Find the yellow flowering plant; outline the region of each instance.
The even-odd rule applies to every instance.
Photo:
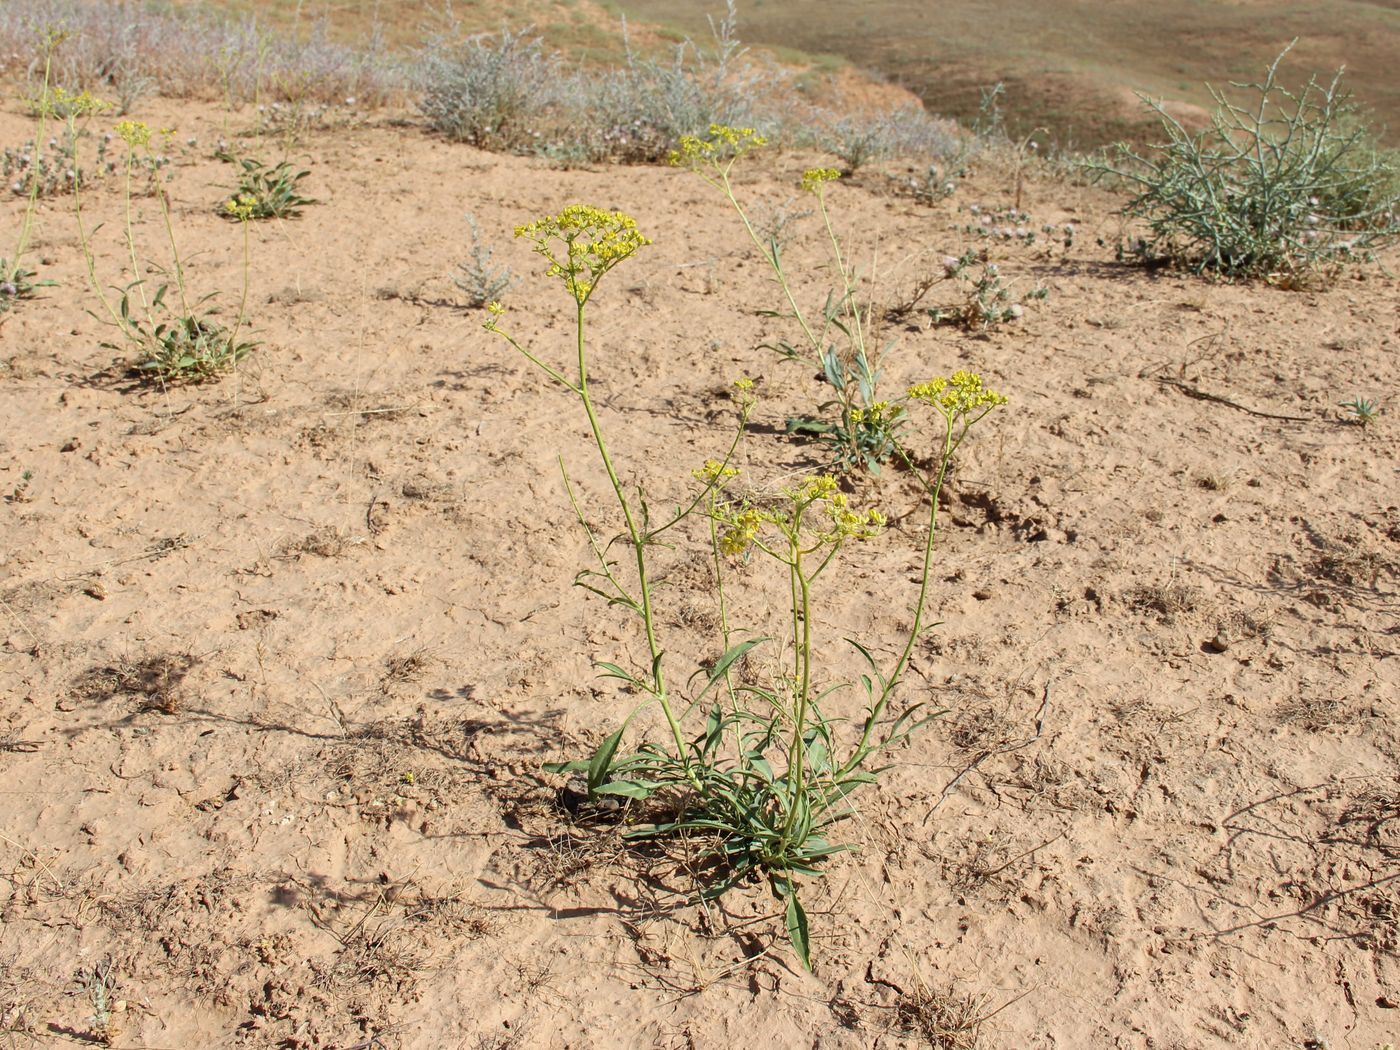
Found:
[[[579,398],[625,525],[625,542],[631,549],[635,579],[625,579],[619,566],[608,558],[607,547],[589,527],[560,458],[565,485],[599,566],[579,573],[576,583],[639,616],[648,643],[648,667],[631,672],[615,664],[600,664],[606,675],[628,683],[648,698],[642,706],[658,705],[666,722],[684,778],[695,788],[700,782],[689,774],[689,752],[668,685],[663,649],[659,643],[652,581],[647,554],[657,537],[679,524],[699,507],[708,492],[721,485],[748,418],[749,403],[741,403],[739,423],[727,454],[693,500],[659,525],[652,523],[648,504],[642,493],[628,494],[620,479],[591,393],[587,336],[587,307],[602,277],[649,243],[629,215],[585,205],[570,205],[558,213],[515,228],[516,236],[528,240],[547,264],[547,275],[559,279],[575,303],[575,344],[572,366],[555,366],[514,338],[504,327],[505,307],[498,302],[490,303],[484,329],[498,335],[540,371]],[[615,754],[624,732],[641,707],[607,741],[585,768],[589,793],[637,794],[636,788],[624,789],[616,778]]]
[[[293,218],[299,216],[303,208],[319,201],[301,195],[299,185],[311,173],[306,170],[297,170],[286,160],[274,165],[269,165],[255,158],[248,157],[236,160],[239,167],[238,185],[220,206],[219,213],[240,222],[273,218]]]
[[[708,715],[707,741],[729,728],[738,739],[739,760],[709,783],[710,795],[700,812],[655,828],[655,833],[717,831],[728,875],[705,893],[716,896],[753,871],[763,872],[786,903],[785,920],[790,938],[804,964],[810,968],[809,934],[796,880],[799,875],[818,875],[826,858],[854,847],[829,840],[829,828],[852,814],[848,800],[857,787],[874,782],[881,770],[868,767],[871,757],[904,740],[940,712],[922,712],[922,704],[908,706],[890,719],[890,707],[916,645],[924,630],[940,495],[955,455],[971,428],[1008,399],[988,389],[979,375],[962,371],[910,387],[906,400],[936,409],[943,429],[930,473],[921,472],[902,445],[895,449],[924,487],[929,499],[918,589],[908,634],[894,662],[885,669],[869,648],[848,638],[868,669],[857,681],[866,702],[855,744],[841,740],[837,720],[826,717],[821,704],[843,687],[840,682],[818,689],[813,607],[815,585],[846,541],[872,539],[886,522],[879,510],[854,508],[832,475],[816,475],[783,490],[777,502],[729,501],[719,489],[710,494],[711,541],[725,655],[717,672],[729,697],[728,709],[717,703]],[[729,656],[765,639],[733,644],[724,590],[725,562],[747,558],[756,551],[783,566],[789,582],[791,671],[773,688],[734,684]],[[785,770],[772,761],[775,750],[787,761]],[[757,712],[771,711],[766,722]]]
[[[799,336],[796,344],[783,340],[770,347],[787,359],[810,361],[837,396],[819,405],[817,415],[794,416],[787,421],[788,432],[812,437],[830,447],[833,468],[842,473],[859,470],[878,476],[882,465],[896,456],[898,434],[908,420],[901,399],[881,399],[878,389],[884,350],[879,347],[881,312],[869,298],[861,299],[862,280],[834,227],[827,199],[828,188],[842,176],[833,168],[811,168],[802,174],[799,187],[814,198],[826,235],[838,287],[828,292],[819,309],[805,309],[799,302],[785,265],[780,237],[761,235],[736,192],[730,175],[736,163],[748,153],[765,145],[767,140],[753,129],[711,125],[707,137],[684,136],[670,158],[672,164],[689,170],[720,192],[735,210],[742,225],[771,270],[785,300],[786,314],[795,323]],[[958,276],[950,272],[929,283]]]
[[[27,186],[17,183],[14,189],[23,191],[26,198],[25,210],[13,252],[9,259],[0,257],[0,319],[21,300],[32,297],[38,288],[55,285],[53,281],[35,281],[37,273],[23,265],[33,233],[38,198],[41,194],[41,173],[37,164],[28,171]],[[31,105],[39,122],[31,149],[32,155],[38,156],[42,143],[47,137],[47,126],[52,115],[50,82],[54,53],[66,34],[50,26],[40,33],[44,48],[44,66],[39,95]]]
[[[707,842],[698,896],[712,900],[752,877],[765,878],[782,905],[787,935],[804,966],[811,967],[808,920],[800,900],[800,879],[819,876],[830,857],[854,847],[831,839],[832,826],[851,815],[850,795],[880,774],[869,762],[934,716],[915,704],[890,715],[897,687],[922,632],[937,517],[937,497],[952,458],[970,428],[1005,400],[966,372],[911,389],[907,399],[940,412],[945,429],[936,471],[923,479],[930,497],[922,577],[908,636],[895,662],[885,667],[869,648],[852,643],[868,669],[853,683],[831,682],[819,667],[823,650],[815,613],[819,586],[845,546],[879,537],[886,521],[877,509],[856,506],[831,473],[808,476],[768,494],[740,488],[736,454],[755,400],[752,380],[738,379],[731,396],[738,410],[737,427],[722,457],[708,459],[692,472],[693,491],[657,524],[644,492],[624,487],[591,392],[587,309],[607,273],[650,243],[627,214],[575,205],[517,228],[575,304],[574,345],[566,365],[549,351],[524,344],[509,332],[507,307],[492,301],[484,326],[580,403],[611,488],[623,531],[609,541],[594,531],[560,457],[565,489],[590,546],[594,565],[578,573],[574,583],[635,616],[646,643],[639,660],[596,661],[601,676],[619,680],[641,698],[589,758],[546,765],[549,771],[583,778],[589,798],[609,797],[647,804],[626,834],[629,839],[670,838]],[[667,622],[658,612],[649,553],[663,535],[695,516],[707,524],[722,654],[712,662],[698,660],[683,685],[672,670],[681,657],[661,640]],[[791,602],[779,628],[766,635],[743,631],[732,625],[726,580],[734,562],[757,558],[785,573]],[[823,706],[852,683],[864,692],[864,715],[853,722],[825,715]],[[771,684],[738,672],[753,649],[767,643],[781,648]],[[752,134],[738,131],[709,141],[706,154],[722,165],[754,143]],[[642,713],[655,708],[665,726],[661,738],[623,746]],[[610,554],[619,543],[628,553],[620,559]],[[877,402],[861,411],[889,412]]]
[[[154,141],[167,140],[174,132],[165,128],[156,133],[146,123],[124,119],[112,129],[125,148],[124,177],[124,239],[130,270],[130,281],[108,293],[99,282],[91,234],[84,221],[81,190],[74,189],[74,210],[91,286],[101,303],[108,323],[119,333],[120,341],[101,344],[110,349],[137,353],[136,373],[161,384],[205,381],[234,368],[257,344],[239,338],[245,323],[250,267],[250,248],[247,225],[251,212],[245,204],[232,214],[243,226],[242,292],[237,315],[231,328],[217,321],[212,310],[202,308],[211,296],[192,302],[172,222],[169,195],[163,183],[155,180],[153,185],[172,260],[170,268],[151,268],[166,279],[153,289],[135,244],[135,175],[149,155]],[[74,107],[66,118],[70,131],[76,133],[75,123],[82,114]],[[105,107],[95,100],[85,113],[101,112]]]

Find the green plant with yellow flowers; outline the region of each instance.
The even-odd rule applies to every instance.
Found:
[[[920,581],[907,633],[896,655],[882,660],[872,648],[850,640],[864,669],[853,681],[843,681],[823,668],[829,640],[819,636],[816,608],[838,575],[842,549],[878,536],[886,522],[878,510],[856,506],[829,473],[736,495],[736,454],[755,404],[751,380],[735,383],[736,426],[723,451],[694,471],[692,489],[671,512],[658,519],[644,491],[626,487],[592,393],[588,308],[607,274],[650,243],[626,214],[577,205],[516,228],[516,235],[529,240],[574,304],[573,344],[564,365],[554,350],[521,343],[508,331],[505,307],[492,302],[486,326],[578,401],[612,490],[617,536],[593,528],[565,468],[564,485],[592,550],[593,562],[574,582],[633,615],[645,642],[639,658],[596,662],[601,676],[617,680],[640,699],[590,757],[551,765],[551,771],[583,778],[589,799],[631,799],[636,820],[626,833],[628,839],[681,839],[702,845],[700,898],[714,899],[743,883],[763,878],[781,901],[787,933],[804,966],[811,967],[810,926],[799,896],[802,879],[820,876],[830,857],[854,847],[833,835],[837,824],[852,814],[851,794],[880,776],[877,757],[936,715],[919,704],[901,705],[897,693],[925,621],[940,491],[954,454],[975,425],[1007,399],[985,388],[979,376],[964,372],[916,386],[906,393],[906,403],[935,421],[934,468],[920,479],[928,495]],[[674,546],[690,518],[705,522],[718,606],[719,659],[685,664],[674,646],[666,645],[651,554],[664,543]],[[784,576],[790,600],[786,615],[763,634],[733,624],[727,584],[733,564],[757,560]],[[738,673],[761,645],[775,650],[777,671],[768,681]],[[854,687],[863,711],[854,719],[827,714]],[[659,714],[654,738],[644,731],[652,711]]]

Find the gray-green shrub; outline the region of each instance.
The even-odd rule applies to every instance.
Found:
[[[419,105],[431,128],[451,139],[482,148],[512,148],[524,144],[536,129],[532,126],[559,100],[564,79],[559,56],[546,52],[540,39],[504,28],[499,34],[477,35],[461,41],[439,36],[423,51],[419,73],[424,92]]]
[[[1359,259],[1400,233],[1400,199],[1395,161],[1384,156],[1341,88],[1341,70],[1325,85],[1314,77],[1296,94],[1278,82],[1278,69],[1287,49],[1272,62],[1262,83],[1233,86],[1251,93],[1244,104],[1212,88],[1217,105],[1208,127],[1192,134],[1159,103],[1144,100],[1160,117],[1167,141],[1142,153],[1119,143],[1114,160],[1093,165],[1096,174],[1118,176],[1137,191],[1123,213],[1144,220],[1149,231],[1140,252],[1201,272],[1212,271],[1230,277],[1284,276]]]
[[[470,255],[458,265],[452,281],[465,297],[467,308],[480,309],[499,299],[513,281],[509,266],[495,264],[492,260],[493,252],[490,246],[484,243],[477,221],[470,212],[465,216],[469,227],[470,243]]]
[[[390,55],[382,37],[373,33],[356,48],[332,42],[321,24],[301,39],[279,32],[251,17],[233,18],[206,7],[173,6],[167,3],[78,0],[3,0],[0,4],[0,75],[35,75],[43,64],[41,29],[62,30],[64,38],[53,54],[52,82],[117,98],[124,111],[152,89],[170,97],[215,97],[232,103],[251,99],[297,101],[312,99],[337,104],[377,105],[402,92],[409,85],[405,67]]]
[[[703,134],[712,124],[743,125],[774,122],[772,112],[759,112],[765,101],[774,99],[773,85],[782,78],[776,70],[745,61],[746,51],[737,41],[735,12],[731,2],[727,17],[712,26],[715,44],[708,50],[686,40],[673,50],[670,62],[659,62],[629,54],[627,64],[591,81],[591,90],[576,96],[585,99],[582,111],[574,115],[576,124],[592,126],[598,155],[632,163],[661,161],[684,135]]]

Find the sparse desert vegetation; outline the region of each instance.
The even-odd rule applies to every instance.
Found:
[[[990,84],[977,118],[960,127],[896,88],[800,55],[746,48],[734,7],[692,42],[579,3],[529,8],[554,20],[484,27],[475,4],[415,37],[397,22],[374,36],[277,12],[15,0],[0,9],[0,246],[0,1045],[296,1047],[706,1047],[742,1042],[860,1048],[1390,1047],[1400,1031],[1400,507],[1397,171],[1375,127],[1303,45],[1270,55],[1197,126],[1158,106],[1154,133],[1091,159],[1040,147]]]

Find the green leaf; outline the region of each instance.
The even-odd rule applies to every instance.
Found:
[[[726,722],[721,704],[715,703],[706,715],[706,727],[701,751],[701,755],[710,755],[717,750],[722,741]]]
[[[634,781],[615,781],[603,785],[596,790],[595,794],[604,795],[614,795],[634,799],[644,799],[650,796],[657,788],[661,786],[659,782],[651,781]]]
[[[544,763],[542,768],[548,772],[556,774],[563,774],[588,771],[590,764],[586,759],[559,763]]]
[[[789,938],[803,966],[808,972],[812,972],[809,941],[809,930],[807,916],[798,898],[795,886],[788,881],[785,894],[787,901],[785,920]]]
[[[859,642],[849,637],[844,639],[861,654],[871,668],[879,677],[879,670],[877,662],[867,648]],[[881,678],[882,685],[885,681]]]
[[[697,697],[697,700],[704,696],[725,674],[737,661],[741,659],[756,646],[770,639],[762,636],[757,638],[747,640],[732,647],[724,653],[711,669],[707,684]]]
[[[807,434],[824,435],[838,431],[839,427],[833,424],[806,417],[791,417],[786,420],[786,432],[790,434],[803,433]]]
[[[633,675],[617,665],[609,662],[598,662],[594,666],[604,671],[597,677],[604,678],[616,678],[634,685],[641,687],[641,683]]]
[[[587,786],[590,795],[597,794],[599,787],[603,784],[611,770],[612,762],[627,724],[625,724],[606,738],[589,763],[588,768]]]
[[[808,861],[815,861],[826,857],[853,850],[854,846],[850,844],[830,844],[818,837],[813,837],[803,844],[801,851],[802,857]]]

